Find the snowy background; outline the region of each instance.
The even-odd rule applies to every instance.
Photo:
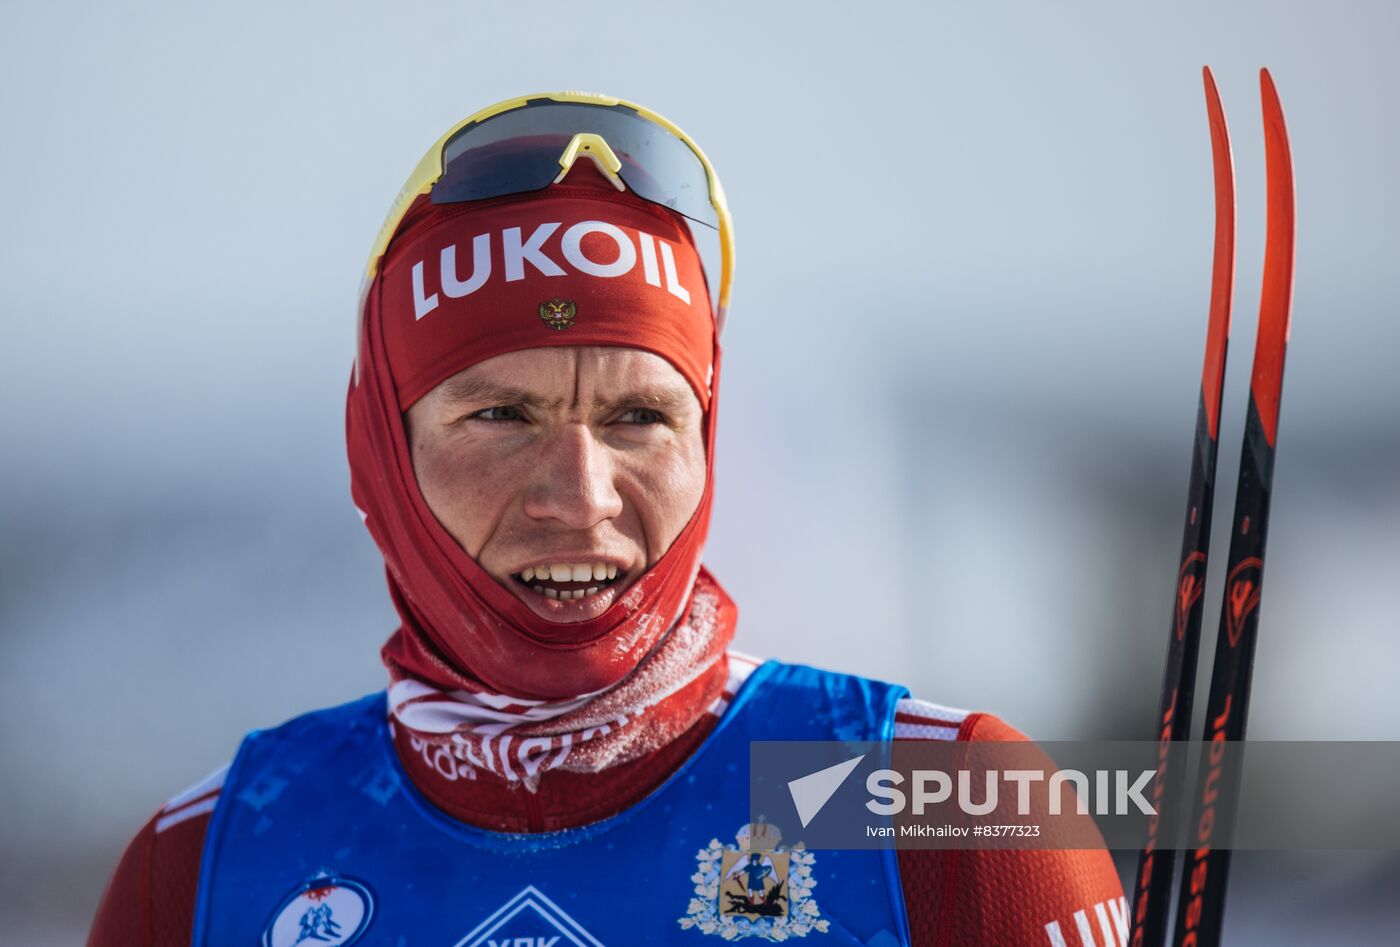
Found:
[[[739,648],[904,681],[926,699],[994,711],[1038,738],[1143,738],[1150,731],[1170,610],[1206,314],[1213,203],[1200,65],[1213,65],[1234,128],[1240,223],[1236,314],[1217,511],[1230,512],[1262,255],[1264,182],[1256,68],[1271,67],[1287,109],[1298,183],[1298,270],[1250,736],[1264,739],[1400,739],[1396,578],[1400,573],[1400,128],[1400,9],[1383,2],[1178,4],[1169,12],[1118,4],[738,3],[674,4],[3,3],[0,14],[0,629],[0,943],[79,944],[124,842],[164,799],[227,760],[244,730],[381,686],[376,650],[393,625],[377,554],[348,502],[342,415],[360,267],[386,207],[422,151],[449,125],[485,104],[528,91],[585,87],[641,101],[673,118],[699,140],[720,169],[736,215],[739,264],[727,343],[715,519],[708,561],[741,604]],[[1227,913],[1230,944],[1373,943],[1394,934],[1400,855],[1240,856]]]

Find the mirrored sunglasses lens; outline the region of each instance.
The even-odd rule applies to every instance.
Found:
[[[698,222],[717,228],[718,216],[710,201],[708,180],[703,165],[687,144],[662,127],[626,108],[538,100],[523,107],[492,117],[460,131],[444,148],[444,174],[431,191],[434,203],[455,203],[533,191],[548,186],[558,174],[560,154],[576,133],[589,132],[601,135],[622,162],[621,180],[640,197],[671,208]]]

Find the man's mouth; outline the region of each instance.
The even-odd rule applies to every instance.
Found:
[[[587,563],[558,563],[528,567],[512,576],[515,580],[548,599],[564,601],[587,599],[599,594],[618,582],[621,575],[615,564],[598,561]]]

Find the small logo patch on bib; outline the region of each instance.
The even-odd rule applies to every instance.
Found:
[[[287,895],[273,914],[262,936],[262,947],[345,947],[357,941],[370,925],[374,911],[374,900],[369,888],[361,882],[327,873],[322,873],[308,880]]]

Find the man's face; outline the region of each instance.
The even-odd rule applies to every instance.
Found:
[[[429,509],[467,554],[543,619],[556,622],[582,622],[602,614],[623,590],[661,558],[687,523],[702,497],[706,475],[701,405],[684,377],[666,360],[649,352],[616,346],[531,348],[490,358],[450,377],[409,408],[405,416],[416,479]]]

